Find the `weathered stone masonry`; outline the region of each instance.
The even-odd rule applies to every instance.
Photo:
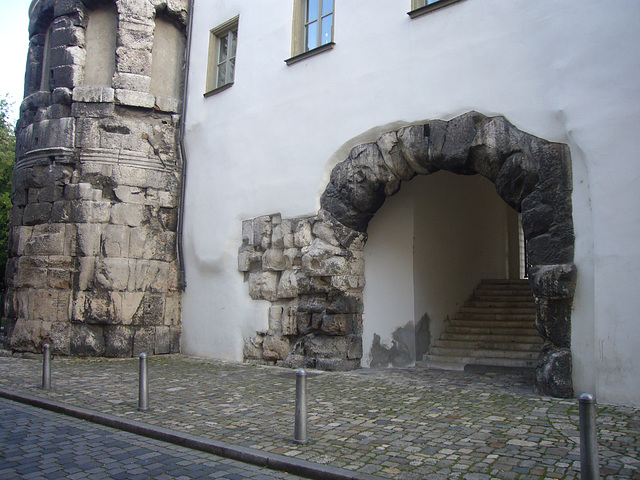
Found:
[[[545,141],[517,129],[502,117],[486,117],[475,111],[447,121],[435,120],[383,134],[376,142],[355,147],[346,159],[335,167],[321,200],[321,208],[316,216],[283,220],[279,214],[261,217],[243,222],[243,243],[239,251],[239,270],[245,273],[252,299],[270,300],[269,329],[245,340],[244,359],[290,366],[311,366],[324,369],[350,369],[359,367],[362,354],[362,333],[363,291],[365,283],[363,250],[368,223],[387,197],[398,192],[402,181],[441,170],[467,175],[480,174],[493,182],[499,195],[512,207],[521,213],[530,267],[530,281],[536,298],[538,330],[545,342],[536,369],[536,385],[542,393],[564,397],[572,395],[570,338],[571,326],[571,309],[576,279],[576,269],[573,263],[574,241],[571,201],[572,180],[569,151],[565,145]]]
[[[10,347],[17,351],[39,351],[43,343],[50,342],[56,354],[130,356],[143,351],[157,354],[180,351],[180,295],[175,250],[180,180],[180,164],[177,138],[180,102],[179,94],[163,97],[152,92],[151,67],[155,28],[160,17],[175,27],[178,36],[183,36],[187,17],[186,1],[148,0],[120,0],[115,2],[68,0],[44,0],[31,3],[30,45],[24,98],[17,130],[17,152],[12,199],[10,258],[7,268],[6,314],[10,321]],[[87,27],[92,18],[102,23],[116,50],[99,59],[87,58],[91,40],[110,44],[109,38],[90,38]],[[94,84],[106,72],[107,84]],[[181,79],[160,79],[180,84]],[[87,71],[90,59],[94,72]],[[103,20],[112,14],[112,22]]]

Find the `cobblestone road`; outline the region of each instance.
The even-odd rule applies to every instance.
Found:
[[[308,373],[309,421],[309,445],[292,443],[295,382],[295,372],[278,368],[221,362],[180,355],[149,357],[150,411],[137,412],[138,359],[115,360],[54,358],[51,391],[41,391],[41,360],[0,357],[0,388],[25,393],[229,443],[384,477],[410,480],[459,478],[469,480],[579,479],[580,464],[577,401],[542,397],[533,392],[531,377],[494,373],[442,372],[421,367],[390,370],[363,370],[345,373],[313,372]],[[599,405],[597,421],[602,479],[640,479],[640,411],[634,408]]]
[[[0,479],[62,480],[100,480],[104,479],[123,480],[137,480],[150,479],[159,480],[186,479],[255,480],[286,479],[293,480],[301,477],[273,471],[181,447],[152,440],[44,410],[0,399]]]

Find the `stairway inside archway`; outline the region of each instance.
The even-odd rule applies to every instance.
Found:
[[[428,367],[454,370],[477,369],[481,370],[494,368],[505,369],[532,369],[536,364],[543,341],[535,326],[535,304],[533,294],[528,280],[494,280],[486,279],[481,281],[465,304],[453,318],[447,322],[444,331],[425,355],[423,359]]]

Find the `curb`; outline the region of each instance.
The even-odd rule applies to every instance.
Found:
[[[16,393],[0,389],[0,397],[10,400],[106,426],[149,438],[239,461],[245,463],[319,480],[383,480],[382,477],[359,473],[344,469],[314,463],[254,449],[196,436],[157,426],[153,426],[137,421],[97,412],[59,402],[21,393]]]

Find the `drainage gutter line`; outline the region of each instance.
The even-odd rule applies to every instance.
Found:
[[[185,129],[185,123],[187,107],[187,99],[189,67],[190,52],[191,48],[194,0],[189,0],[189,4],[187,33],[185,55],[182,102],[178,135],[178,150],[181,163],[181,176],[177,223],[176,253],[179,272],[178,287],[183,290],[187,287],[184,259],[183,235],[184,229],[184,209],[186,185],[187,157],[184,145]]]

